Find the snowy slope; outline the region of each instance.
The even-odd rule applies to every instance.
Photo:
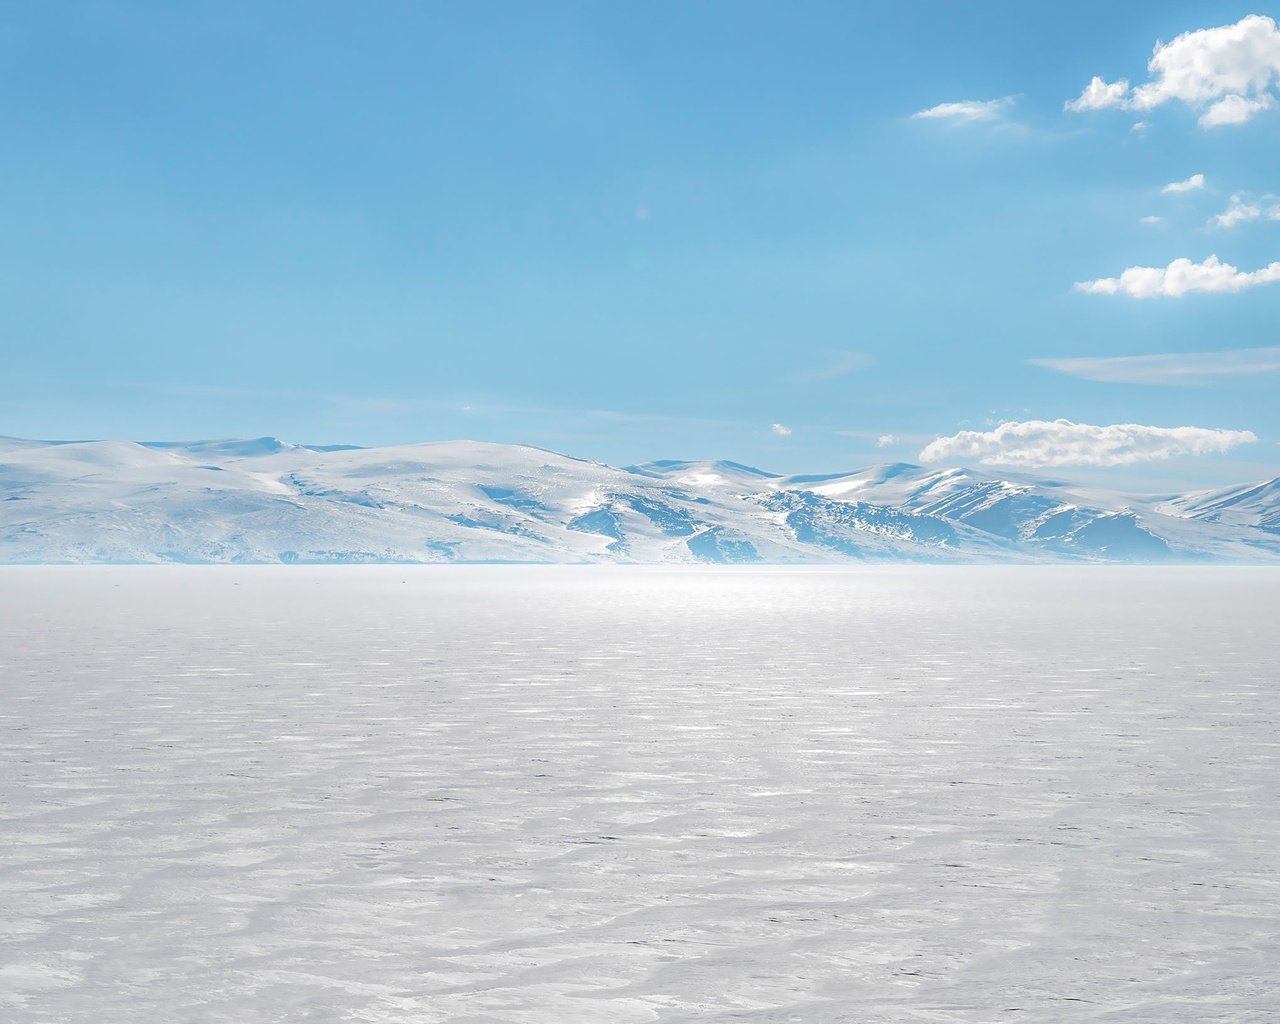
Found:
[[[1280,535],[1280,477],[1268,481],[1197,493],[1172,499],[1160,506],[1163,511],[1204,522],[1253,527],[1271,534]]]
[[[779,477],[773,485],[784,490],[807,489],[830,500],[886,506],[967,526],[985,535],[1007,539],[1028,554],[1037,550],[1050,557],[1137,561],[1275,558],[1280,552],[1280,544],[1256,530],[1235,528],[1257,525],[1246,518],[1230,523],[1231,529],[1218,529],[1219,520],[1200,517],[1198,524],[1188,524],[1193,512],[1172,502],[1083,489],[1064,482],[1015,474],[997,477],[962,468],[939,470],[899,463],[871,467],[843,475]]]
[[[824,476],[782,476],[732,462],[657,462],[621,469],[532,447],[460,441],[373,448],[301,446],[271,438],[187,442],[48,442],[0,438],[0,562],[287,562],[418,561],[626,562],[1038,561],[1055,560],[1153,561],[1219,559],[1247,561],[1280,559],[1278,482],[1160,500],[1082,492],[1060,482],[895,464]]]

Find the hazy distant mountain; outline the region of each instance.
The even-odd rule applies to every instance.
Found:
[[[1260,483],[1240,485],[1212,491],[1200,492],[1171,499],[1161,504],[1158,508],[1171,514],[1195,519],[1201,522],[1255,528],[1280,538],[1280,477]]]
[[[894,464],[823,476],[782,476],[731,462],[660,461],[620,469],[531,447],[462,441],[375,448],[299,446],[271,438],[184,443],[103,441],[50,442],[0,438],[0,562],[342,562],[375,561],[681,562],[986,561],[1280,561],[1280,480],[1176,497],[1140,498],[1093,493],[1058,481]]]

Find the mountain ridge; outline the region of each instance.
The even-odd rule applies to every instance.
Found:
[[[271,437],[183,442],[41,441],[0,436],[0,563],[195,562],[630,562],[645,563],[1012,562],[1280,562],[1280,478],[1170,496],[1117,495],[1022,473],[1000,476],[962,467],[939,469],[892,462],[839,473],[784,475],[726,460],[661,460],[620,468],[534,446],[470,441],[433,441],[375,448],[342,445],[306,446]]]

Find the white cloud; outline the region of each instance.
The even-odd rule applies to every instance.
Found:
[[[1111,84],[1096,75],[1076,100],[1066,103],[1066,110],[1081,111],[1114,107],[1146,111],[1175,100],[1203,112],[1199,124],[1206,127],[1243,123],[1275,102],[1274,86],[1280,79],[1280,29],[1271,17],[1250,14],[1234,24],[1186,32],[1167,43],[1157,42],[1148,65],[1151,80],[1132,89],[1125,78]]]
[[[884,448],[897,444],[899,440],[895,434],[886,433],[881,435],[877,438],[876,445],[877,448]]]
[[[1280,372],[1280,346],[1210,352],[1157,354],[1138,356],[1061,358],[1031,359],[1029,363],[1083,379],[1109,383],[1131,383],[1155,385],[1191,385],[1208,383],[1216,378],[1235,375],[1252,375]]]
[[[1121,294],[1140,299],[1156,297],[1180,297],[1191,292],[1237,292],[1260,285],[1280,281],[1280,260],[1255,271],[1245,272],[1211,255],[1202,263],[1195,263],[1185,258],[1174,259],[1167,267],[1129,267],[1118,276],[1075,283],[1075,289],[1085,293],[1110,295]]]
[[[1258,441],[1252,432],[1184,426],[1167,428],[1135,424],[1091,425],[1062,420],[1006,422],[987,432],[966,431],[933,440],[918,456],[922,463],[975,458],[985,465],[1042,466],[1118,466],[1182,455],[1201,455],[1224,452],[1237,445]]]
[[[1260,201],[1246,202],[1240,194],[1231,195],[1227,210],[1211,219],[1209,225],[1221,228],[1230,228],[1242,223],[1258,220],[1280,221],[1280,202],[1275,202],[1276,196],[1266,196]]]
[[[997,121],[1013,103],[1013,96],[985,101],[964,101],[943,103],[917,112],[912,115],[912,119],[938,119],[965,122]]]
[[[1165,185],[1160,191],[1164,194],[1177,194],[1197,190],[1202,190],[1205,186],[1205,174],[1197,173],[1182,181],[1174,182]]]
[[[1156,215],[1149,215],[1139,218],[1140,222],[1141,223],[1149,225],[1158,225],[1164,223],[1164,218]]]
[[[1076,100],[1064,103],[1064,110],[1076,112],[1118,106],[1128,106],[1126,98],[1131,86],[1126,78],[1113,83],[1107,83],[1099,76],[1094,76]]]
[[[773,433],[781,437],[787,437],[791,436],[793,432],[792,429],[780,423],[775,422],[770,426]]]
[[[1247,99],[1238,95],[1231,95],[1211,105],[1199,119],[1198,123],[1203,127],[1213,127],[1245,123],[1253,114],[1268,108],[1273,104],[1270,94],[1264,94],[1254,99]]]

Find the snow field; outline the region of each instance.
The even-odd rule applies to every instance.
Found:
[[[10,567],[0,572],[0,1018],[15,1024],[149,1022],[629,1022],[1267,1021],[1280,1005],[1280,687],[1280,572],[1266,569],[1013,568],[687,569],[446,567]]]

